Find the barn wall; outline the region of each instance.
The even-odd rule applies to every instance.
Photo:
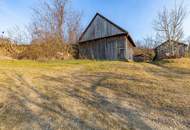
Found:
[[[126,40],[126,37],[124,36],[120,36],[118,37],[112,37],[104,39],[97,40],[95,41],[91,41],[83,43],[80,43],[79,48],[79,52],[80,58],[85,59],[89,59],[106,60],[123,60],[128,59],[129,56],[128,55]]]
[[[127,37],[126,38],[126,59],[131,60],[133,60],[134,51],[134,47],[132,43],[129,41]]]
[[[86,41],[88,40],[100,38],[114,35],[123,33],[125,33],[110,23],[109,22],[98,15],[97,15],[93,22],[92,23],[83,36],[81,40],[82,41]]]

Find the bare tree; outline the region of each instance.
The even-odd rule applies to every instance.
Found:
[[[144,39],[144,47],[148,49],[153,49],[155,46],[155,39],[154,41],[153,37],[148,37]]]
[[[154,48],[156,47],[157,43],[154,39],[153,37],[149,36],[140,41],[136,41],[137,47],[135,50],[135,55],[142,54],[148,59],[151,60],[153,59],[155,55]]]
[[[29,32],[27,27],[23,28],[20,27],[16,25],[13,27],[8,29],[7,32],[7,37],[9,37],[12,42],[12,43],[17,44],[25,44],[29,43],[30,39],[31,39],[30,36]]]
[[[157,38],[158,36],[161,41],[162,42],[167,40],[170,41],[178,41],[182,39],[183,37],[184,32],[183,31],[183,25],[186,15],[186,10],[182,3],[180,6],[175,5],[175,7],[173,9],[169,10],[165,8],[160,12],[159,11],[157,19],[154,22],[154,28],[157,33]]]
[[[142,47],[142,41],[141,40],[137,40],[135,43],[139,49],[140,48]]]
[[[149,36],[145,38],[141,41],[138,41],[136,42],[138,47],[145,49],[154,49],[158,44],[158,42],[151,36]]]
[[[81,33],[82,33],[82,29],[81,24],[82,13],[79,13],[75,11],[73,11],[69,13],[69,16],[67,20],[67,27],[68,41],[71,45],[72,44],[76,43],[79,38]]]
[[[33,38],[36,39],[40,38],[45,39],[47,39],[50,35],[55,37],[59,42],[60,43],[64,42],[65,34],[65,28],[66,11],[66,7],[68,3],[68,0],[53,0],[50,2],[45,1],[37,8],[33,9],[34,13],[33,16],[32,29]]]
[[[82,16],[80,12],[73,11],[72,9],[68,7],[69,3],[69,0],[52,0],[49,2],[45,1],[37,8],[33,9],[34,13],[32,22],[33,21],[31,25],[33,37],[33,39],[48,39],[49,37],[50,36],[55,38],[57,42],[62,43],[66,43],[70,42],[72,43],[74,38],[76,42],[76,40],[80,32],[81,24],[81,20]]]
[[[69,56],[72,51],[72,46],[67,43],[76,43],[77,40],[80,32],[81,24],[81,13],[79,12],[73,11],[73,10],[69,5],[69,0],[52,0],[48,1],[43,1],[39,6],[34,8],[33,11],[33,17],[31,25],[30,25],[32,37],[32,43],[39,44],[47,44],[40,48],[46,48],[47,52],[46,53],[48,54],[42,54],[45,55],[56,56],[56,54],[67,56]],[[44,51],[41,53],[45,53]],[[40,52],[39,49],[38,52]]]

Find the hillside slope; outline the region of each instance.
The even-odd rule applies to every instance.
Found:
[[[31,61],[22,61],[0,60],[0,129],[34,129],[52,130],[57,129],[74,130],[72,129],[81,130],[87,129],[90,130],[132,130],[139,129],[143,130],[162,129],[166,130],[169,129],[190,129],[190,59],[180,59],[176,60],[167,60],[153,64],[143,63],[112,62],[80,61],[58,61],[42,63]]]

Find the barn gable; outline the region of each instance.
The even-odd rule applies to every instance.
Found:
[[[117,35],[122,34],[127,34],[127,31],[126,31],[109,20],[103,16],[98,13],[97,13],[86,29],[81,36],[79,40],[79,42],[87,41],[96,39],[101,38]]]
[[[97,13],[92,20],[86,29],[82,34],[78,42],[79,44],[79,57],[83,59],[88,59],[107,60],[132,60],[133,58],[133,49],[135,46],[135,44],[132,38],[127,31],[126,31],[103,16],[98,13]]]

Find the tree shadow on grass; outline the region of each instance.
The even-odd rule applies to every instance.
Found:
[[[73,83],[77,86],[73,87],[69,85],[66,87],[62,87],[64,88],[64,92],[71,97],[76,99],[80,102],[81,102],[86,106],[96,109],[99,114],[102,114],[104,119],[93,117],[97,119],[95,120],[99,120],[103,123],[101,124],[109,126],[109,121],[112,119],[106,119],[108,118],[112,118],[107,115],[116,115],[115,118],[117,118],[116,122],[118,122],[114,125],[118,125],[116,129],[128,129],[126,128],[134,129],[151,130],[152,128],[145,123],[140,117],[140,116],[137,111],[127,108],[122,107],[120,104],[114,103],[110,101],[109,100],[106,96],[100,94],[96,91],[99,87],[103,87],[107,88],[107,86],[102,86],[102,82],[111,77],[113,78],[126,79],[127,78],[131,80],[137,80],[133,77],[126,76],[125,78],[121,75],[117,75],[113,73],[93,73],[95,74],[86,75],[76,74],[72,74],[73,81],[68,84],[74,84]],[[51,78],[51,76],[44,75],[40,78],[47,80],[47,79],[51,81],[57,81],[57,79],[53,78]],[[85,86],[85,82],[87,84],[91,83],[91,86]],[[133,96],[137,96],[135,95],[130,95]],[[61,77],[57,77],[60,78],[61,80]],[[138,98],[141,99],[143,98]]]
[[[139,115],[134,111],[126,108],[122,108],[119,104],[116,104],[111,102],[104,96],[103,96],[96,92],[99,86],[100,87],[106,88],[115,91],[113,92],[117,92],[119,90],[116,88],[120,87],[116,84],[118,83],[104,84],[101,83],[107,79],[117,79],[130,80],[135,83],[137,84],[141,84],[148,83],[150,86],[152,83],[155,84],[157,83],[147,80],[142,80],[138,79],[135,77],[131,77],[127,75],[122,75],[114,73],[97,73],[94,75],[99,75],[98,78],[99,79],[95,82],[91,82],[93,83],[90,90],[93,96],[95,97],[96,101],[95,103],[91,103],[88,100],[86,104],[97,104],[93,107],[99,106],[96,108],[103,109],[104,109],[105,106],[110,106],[105,110],[109,113],[114,113],[116,110],[116,115],[124,115],[120,117],[122,118],[123,117],[127,118],[127,117],[132,117],[128,115],[130,115],[134,118],[136,118],[134,122],[133,118],[132,121],[130,118],[127,119],[129,123],[131,120],[132,122],[128,124],[130,124],[134,123],[136,121],[139,122],[135,124],[141,124],[140,125],[141,127],[144,126],[144,128],[148,129],[148,127],[151,129],[144,121],[140,120],[139,120],[140,115]],[[129,89],[131,88],[126,85],[128,84],[123,84],[122,88],[123,87],[127,89],[121,89],[124,90],[121,94],[121,92],[116,96],[124,96],[132,98],[143,103],[145,108],[152,109],[156,110],[162,113],[170,113],[166,115],[178,115],[183,117],[187,117],[190,113],[190,109],[187,105],[187,107],[179,107],[172,105],[166,105],[168,104],[163,105],[162,102],[163,101],[157,102],[160,105],[156,106],[154,104],[154,100],[151,100],[152,97],[147,95],[148,96],[145,96],[139,93],[134,92],[134,91]],[[165,125],[171,126],[171,124],[170,123],[157,121],[154,120],[154,122],[161,123]],[[80,99],[86,100],[88,99],[82,98],[76,93],[75,95],[71,95],[71,96],[75,96]],[[188,127],[190,126],[186,123],[181,123],[183,124]],[[81,78],[83,76],[77,76]],[[163,72],[164,74],[167,72]],[[158,96],[156,99],[159,98]],[[138,125],[135,127],[137,128]],[[159,95],[154,95],[157,96]]]
[[[42,122],[40,125],[41,129],[45,129],[45,125],[50,129],[56,129],[60,126],[54,127],[55,121],[48,121],[44,118],[42,118],[44,114],[38,115],[30,110],[26,104],[26,102],[37,106],[43,110],[43,112],[52,113],[52,117],[55,119],[60,118],[70,123],[67,126],[66,123],[62,123],[64,128],[71,129],[69,128],[78,129],[83,129],[96,130],[113,128],[118,129],[136,129],[149,130],[153,129],[146,123],[141,118],[141,113],[138,111],[127,107],[123,107],[119,100],[114,102],[109,98],[105,95],[101,94],[97,91],[100,87],[111,90],[119,97],[120,96],[128,98],[131,98],[143,103],[147,107],[150,109],[157,109],[160,111],[167,111],[172,113],[176,113],[174,106],[170,106],[170,109],[164,109],[162,110],[151,105],[151,102],[142,95],[131,90],[127,85],[128,84],[123,84],[117,85],[117,83],[106,84],[101,83],[109,79],[116,79],[129,80],[137,84],[145,83],[151,84],[156,82],[137,79],[136,77],[132,77],[127,75],[122,75],[114,73],[108,72],[103,72],[99,73],[83,74],[77,73],[73,73],[69,76],[63,76],[55,77],[47,75],[43,75],[35,79],[41,79],[43,83],[48,81],[47,86],[51,89],[52,93],[57,92],[66,94],[69,98],[73,98],[84,105],[88,109],[92,108],[96,110],[91,112],[94,113],[93,122],[88,116],[85,120],[84,117],[77,116],[69,111],[70,108],[66,108],[65,106],[49,95],[40,91],[37,86],[31,85],[23,76],[18,74],[13,78],[9,76],[10,80],[11,78],[16,89],[9,89],[9,90],[15,98],[17,100],[22,104],[24,109],[26,109],[37,122]],[[40,101],[34,99],[29,96],[30,92],[37,96],[37,99],[40,99]],[[17,85],[14,78],[15,78],[23,85]],[[60,85],[52,85],[48,82],[55,82]],[[121,85],[122,85],[123,91],[117,89]],[[155,119],[154,122],[158,122]],[[58,125],[62,125],[59,122]],[[118,91],[120,92],[117,94]]]
[[[22,86],[17,85],[16,83],[14,84],[15,79],[11,77],[8,78],[12,79],[13,83],[12,85],[14,85],[16,89],[15,89],[8,87],[4,87],[11,93],[11,97],[13,97],[16,102],[16,104],[20,106],[24,111],[23,116],[31,115],[29,117],[32,119],[28,119],[28,124],[32,123],[30,122],[35,122],[39,125],[41,129],[47,130],[56,129],[73,129],[98,130],[102,130],[96,126],[92,126],[85,121],[74,115],[62,106],[64,105],[62,104],[61,104],[50,98],[46,95],[37,90],[35,86],[33,86],[20,75],[16,73],[16,77],[18,81],[19,80],[22,85]],[[61,120],[59,120],[63,123],[56,124],[59,126],[54,126],[55,121],[51,120],[50,121],[47,119],[43,117],[43,112],[46,113],[52,113],[52,118],[61,118]],[[42,115],[35,113],[29,108],[27,104],[33,105],[38,107],[43,110]],[[17,126],[22,128],[22,126],[18,126],[22,124],[22,121],[25,122],[27,121],[23,120],[26,117],[22,117],[21,122],[18,122],[18,124],[9,124],[7,125]],[[36,100],[28,95],[28,94],[32,93],[36,96]],[[20,112],[20,111],[15,109],[19,116]],[[64,122],[65,121],[68,123],[64,124]],[[45,117],[49,117],[46,114]],[[8,119],[12,117],[7,117]],[[12,116],[16,116],[14,115],[9,115]],[[24,93],[27,92],[28,90],[28,93]],[[40,99],[40,101],[37,100]]]
[[[121,107],[120,104],[117,104],[110,101],[109,100],[108,98],[98,93],[97,92],[98,87],[104,87],[101,85],[102,81],[103,81],[109,78],[109,76],[105,76],[101,78],[92,85],[89,91],[91,92],[94,98],[94,100],[90,100],[87,98],[81,97],[80,94],[76,93],[74,93],[70,96],[75,97],[81,99],[84,104],[89,105],[89,104],[93,107],[97,109],[98,109],[99,112],[107,113],[111,114],[115,114],[122,119],[123,119],[127,122],[123,122],[123,125],[126,124],[128,125],[128,128],[133,129],[150,130],[152,130],[152,128],[145,123],[141,118],[140,120],[140,116],[137,111],[127,108]]]
[[[151,96],[145,96],[141,94],[137,93],[129,88],[126,84],[111,83],[107,84],[104,83],[102,84],[105,80],[110,79],[129,80],[137,84],[143,84],[145,83],[150,85],[156,83],[148,80],[137,79],[136,77],[132,77],[127,75],[123,75],[109,72],[103,72],[99,73],[94,73],[89,75],[85,75],[75,74],[72,75],[73,79],[69,84],[76,84],[77,87],[70,89],[65,88],[65,89],[61,91],[67,92],[67,93],[70,97],[74,97],[87,106],[91,106],[95,108],[99,111],[103,111],[105,113],[113,113],[120,117],[121,120],[122,118],[126,119],[126,122],[121,124],[129,124],[128,126],[133,123],[135,123],[134,119],[127,119],[127,114],[129,115],[133,115],[128,117],[139,117],[135,120],[140,119],[140,115],[136,112],[127,108],[122,108],[120,104],[116,104],[112,102],[106,97],[96,92],[97,88],[100,87],[112,90],[119,97],[127,98],[131,98],[142,103],[144,108],[154,109],[157,110],[162,113],[164,112],[168,112],[171,114],[176,114],[182,116],[183,116],[188,113],[189,113],[188,107],[179,108],[174,106],[162,106],[160,103],[160,107],[156,107],[153,102],[148,98],[151,98]],[[91,85],[90,87],[86,87],[83,83],[85,82],[86,83],[90,83]],[[83,95],[87,95],[83,92],[90,93],[91,96],[89,98],[88,96],[84,97]],[[55,78],[51,79],[51,76],[44,76],[47,77],[44,79],[53,80]],[[166,125],[171,125],[164,122],[161,122]],[[141,122],[136,124],[141,124],[141,126],[143,126]],[[134,115],[133,114],[129,114],[129,112],[134,113]],[[119,90],[118,89],[119,87],[123,89]],[[118,94],[116,92],[120,91]],[[130,123],[128,122],[133,121]],[[165,72],[162,73],[165,74]],[[156,122],[155,119],[154,122]],[[118,112],[120,111],[121,113]]]

